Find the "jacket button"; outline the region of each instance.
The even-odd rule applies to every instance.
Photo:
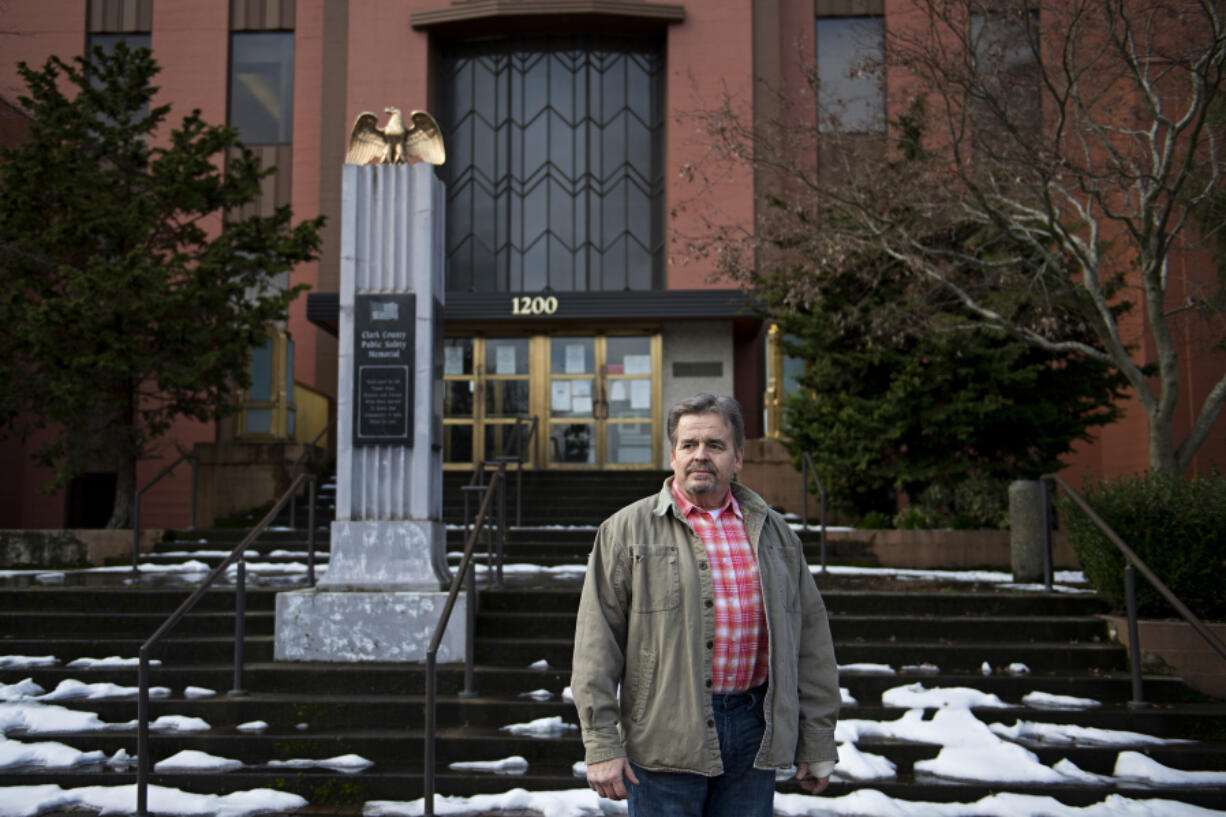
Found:
[[[706,643],[706,647],[708,650],[713,649],[714,643],[713,641],[709,641]]]
[[[699,565],[700,569],[705,570],[708,568],[708,564],[704,561],[705,562],[700,562]]]
[[[705,607],[709,608],[713,607],[714,602],[710,599],[706,599],[704,603]]]
[[[716,725],[713,719],[709,719],[707,722],[707,726],[708,728],[712,728]]]
[[[713,684],[712,680],[708,678],[705,682],[705,684],[707,688],[711,688]]]

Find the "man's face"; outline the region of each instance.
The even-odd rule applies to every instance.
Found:
[[[712,510],[720,506],[726,496],[733,477],[742,469],[743,450],[735,448],[731,427],[719,413],[683,414],[679,419],[675,435],[675,443],[670,452],[670,464],[674,472],[675,484],[687,499],[704,510]]]

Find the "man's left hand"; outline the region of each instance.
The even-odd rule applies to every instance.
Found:
[[[829,776],[819,778],[811,777],[809,769],[809,764],[805,762],[798,763],[795,778],[804,790],[810,794],[815,795],[819,794],[826,789],[829,783]]]

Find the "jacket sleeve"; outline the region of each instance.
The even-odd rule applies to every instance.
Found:
[[[585,762],[591,764],[627,755],[618,730],[619,714],[618,687],[624,673],[628,595],[624,583],[627,574],[622,561],[623,543],[611,541],[610,528],[607,522],[598,531],[588,564],[578,612],[572,666],[572,692],[580,723],[581,735],[585,748]]]
[[[798,555],[797,578],[802,620],[799,648],[798,673],[799,699],[799,725],[796,762],[837,761],[837,750],[834,734],[841,701],[837,666],[826,608],[804,557],[803,548],[797,538],[796,545]],[[788,528],[786,534],[795,538],[795,534]]]

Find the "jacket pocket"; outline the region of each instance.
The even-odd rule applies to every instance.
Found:
[[[680,602],[680,580],[677,549],[673,547],[658,545],[635,545],[632,549],[633,554],[631,584],[631,611],[637,613],[646,613],[672,610],[678,607]]]
[[[649,697],[654,687],[657,663],[655,651],[644,649],[642,653],[640,670],[634,685],[634,704],[631,714],[631,720],[635,722],[641,722],[646,712]]]

